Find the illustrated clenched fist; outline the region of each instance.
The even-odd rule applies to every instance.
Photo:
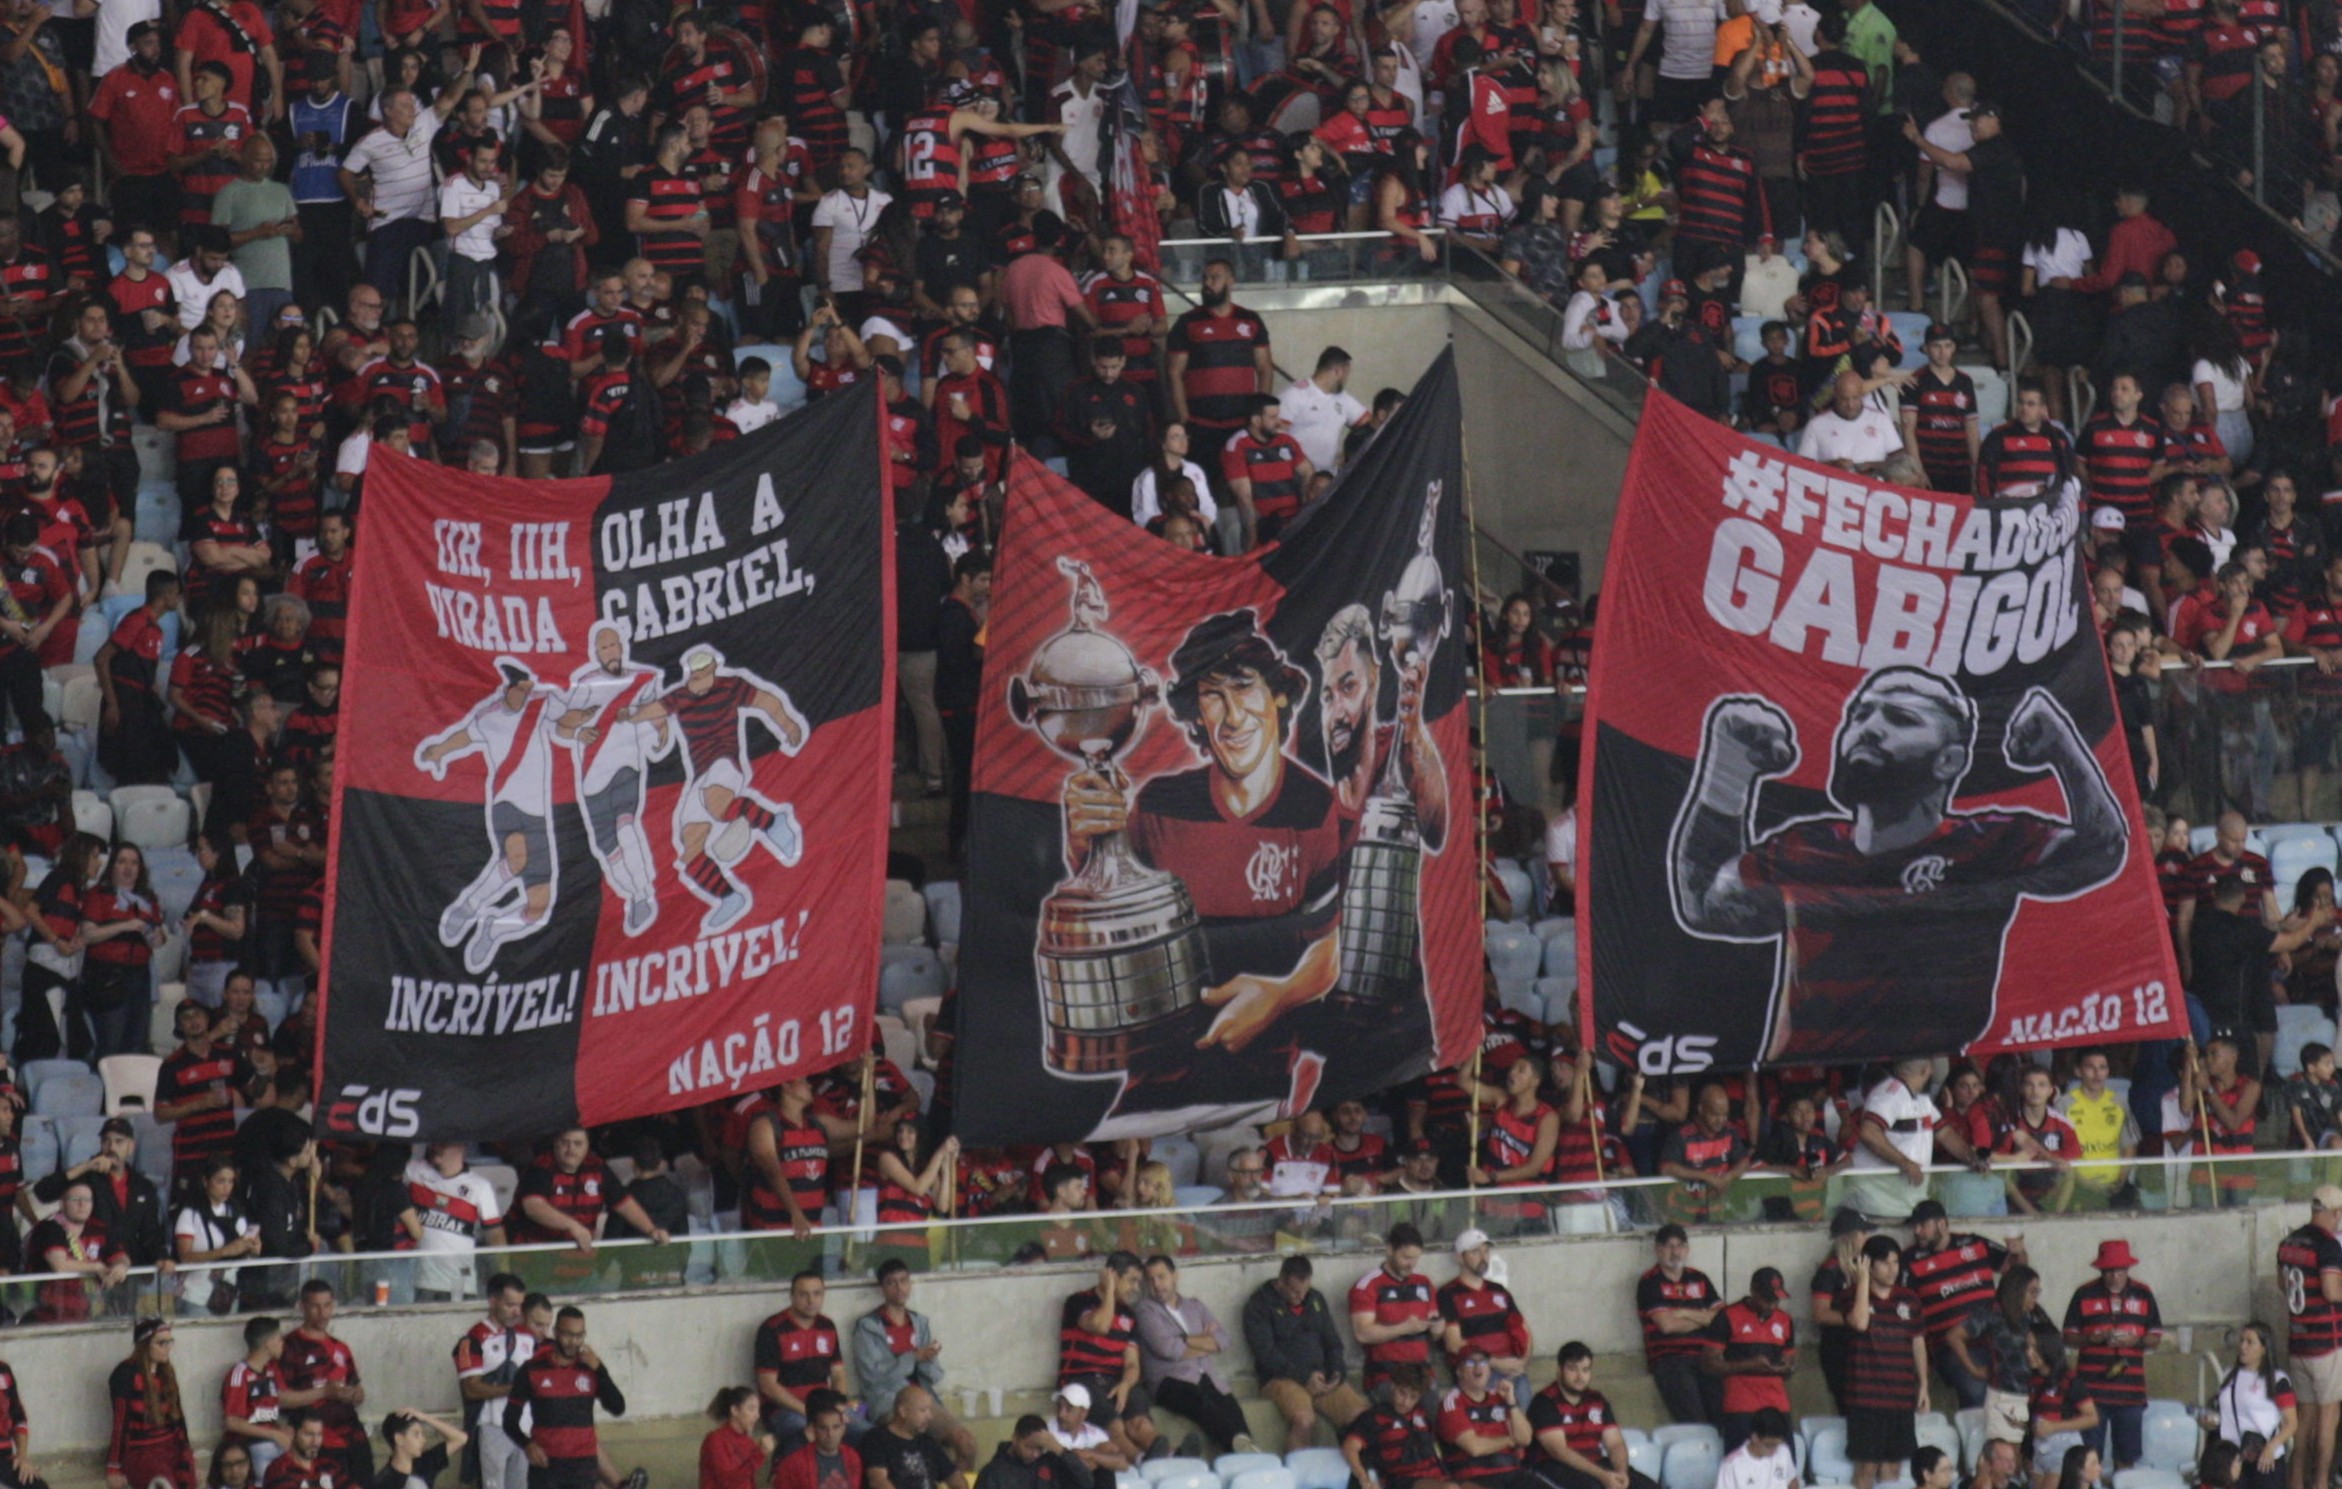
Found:
[[[1794,727],[1784,712],[1769,701],[1741,697],[1720,704],[1709,717],[1710,756],[1733,764],[1729,752],[1737,750],[1751,773],[1764,777],[1786,772],[1796,761]]]
[[[2030,768],[2050,765],[2058,756],[2060,743],[2072,735],[2072,726],[2044,689],[2034,688],[2028,691],[2011,714],[2004,737],[2004,755],[2011,765]]]

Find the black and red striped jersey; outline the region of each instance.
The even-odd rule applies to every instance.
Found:
[[[1439,1444],[1428,1414],[1421,1405],[1404,1414],[1387,1404],[1376,1404],[1357,1417],[1343,1430],[1343,1442],[1356,1444],[1361,1459],[1386,1483],[1436,1479],[1442,1476]]]
[[[1451,1368],[1464,1350],[1479,1348],[1494,1358],[1525,1356],[1530,1337],[1527,1325],[1509,1289],[1491,1282],[1475,1287],[1461,1276],[1439,1287],[1435,1300],[1441,1321],[1458,1325],[1462,1338],[1462,1349],[1447,1352]]]
[[[704,211],[705,197],[699,177],[687,168],[671,171],[654,163],[637,174],[629,190],[629,202],[642,204],[646,227],[638,235],[641,255],[655,267],[679,277],[699,275],[705,267],[704,240],[680,226]]]
[[[1920,1297],[1907,1287],[1896,1287],[1884,1296],[1871,1299],[1869,1329],[1849,1335],[1846,1358],[1845,1389],[1838,1402],[1844,1409],[1898,1413],[1913,1411],[1922,1385],[1911,1342],[1924,1326],[1925,1311]],[[1839,1312],[1850,1313],[1855,1300],[1851,1287],[1838,1297]]]
[[[1801,161],[1808,176],[1838,176],[1862,170],[1866,157],[1866,118],[1869,112],[1870,74],[1861,62],[1843,50],[1830,48],[1813,55],[1811,88],[1808,95]]]
[[[754,1370],[760,1375],[770,1374],[777,1383],[802,1399],[807,1390],[827,1385],[842,1357],[839,1333],[832,1319],[819,1314],[810,1322],[801,1322],[791,1310],[784,1310],[765,1319],[758,1327],[754,1344]]]
[[[511,1227],[514,1244],[566,1240],[568,1234],[538,1223],[528,1215],[523,1204],[532,1197],[546,1201],[559,1215],[592,1230],[623,1192],[600,1157],[589,1152],[574,1172],[564,1172],[549,1154],[540,1158],[521,1174],[512,1205]]]
[[[2227,25],[2216,23],[2203,24],[2190,45],[2187,65],[2199,71],[2198,90],[2205,103],[2225,102],[2239,96],[2251,83],[2260,30],[2246,23]]]
[[[1560,1462],[1543,1444],[1545,1433],[1559,1431],[1564,1435],[1564,1446],[1570,1451],[1607,1468],[1603,1438],[1620,1427],[1614,1411],[1601,1392],[1590,1389],[1574,1399],[1567,1394],[1558,1380],[1533,1396],[1527,1410],[1532,1430],[1537,1434],[1530,1456],[1532,1466],[1556,1465]]]
[[[1755,161],[1745,150],[1703,139],[1695,145],[1676,171],[1676,184],[1679,204],[1678,240],[1706,242],[1739,250],[1771,230],[1768,204],[1760,186]]]
[[[2019,486],[2030,485],[2049,490],[2063,482],[2074,470],[2073,443],[2060,426],[2046,422],[2037,430],[2030,430],[2012,419],[1989,432],[1980,443],[1978,458],[1978,491],[1987,498]]]
[[[1393,1276],[1387,1264],[1372,1269],[1351,1286],[1346,1309],[1351,1315],[1370,1314],[1377,1324],[1388,1326],[1418,1319],[1433,1320],[1439,1312],[1434,1287],[1426,1277],[1412,1272],[1405,1277]],[[1429,1359],[1429,1334],[1414,1334],[1363,1346],[1370,1380],[1398,1364],[1426,1364]]]
[[[1671,1358],[1699,1356],[1705,1350],[1702,1336],[1696,1332],[1668,1334],[1661,1331],[1655,1315],[1670,1310],[1704,1310],[1718,1307],[1722,1300],[1712,1281],[1703,1273],[1688,1267],[1673,1279],[1656,1265],[1644,1273],[1637,1283],[1636,1309],[1641,1320],[1646,1360],[1652,1363]]]
[[[2287,1234],[2277,1250],[2279,1279],[2287,1310],[2288,1356],[2295,1360],[2320,1358],[2342,1348],[2342,1305],[2326,1299],[2325,1276],[2342,1272],[2342,1240],[2313,1222]]]
[[[1236,431],[1224,445],[1221,457],[1222,477],[1231,483],[1241,480],[1250,482],[1252,505],[1257,516],[1265,522],[1282,523],[1298,513],[1305,497],[1301,474],[1306,458],[1291,436],[1280,432],[1262,440],[1249,427]]]
[[[828,1138],[819,1127],[787,1124],[777,1111],[760,1112],[754,1121],[770,1124],[782,1178],[807,1218],[818,1219],[827,1200]],[[748,1230],[782,1229],[790,1224],[789,1212],[780,1194],[771,1188],[764,1174],[752,1164],[741,1206],[742,1225]]]
[[[1940,1339],[1971,1314],[1992,1303],[1997,1282],[2008,1253],[1998,1243],[1972,1234],[1953,1234],[1938,1248],[1922,1250],[1917,1244],[1905,1252],[1902,1283],[1920,1300],[1926,1328],[1931,1339]]]
[[[2068,1346],[2078,1346],[2077,1375],[2088,1394],[2105,1406],[2142,1406],[2146,1403],[2145,1357],[2158,1344],[2162,1325],[2158,1303],[2148,1286],[2132,1278],[2120,1294],[2114,1293],[2101,1278],[2080,1286],[2070,1300],[2063,1325]],[[2140,1331],[2122,1340],[2090,1337],[2101,1330]]]
[[[1172,324],[1167,345],[1170,354],[1185,354],[1188,360],[1182,378],[1182,389],[1191,423],[1204,427],[1232,430],[1251,417],[1251,399],[1263,391],[1256,361],[1257,352],[1270,346],[1269,330],[1260,315],[1230,303],[1223,313],[1201,308],[1185,312]]]
[[[1900,408],[1913,416],[1918,458],[1935,488],[1967,492],[1973,485],[1969,436],[1978,415],[1979,403],[1974,381],[1966,372],[1955,368],[1947,381],[1931,366],[1922,368],[1900,394]]]
[[[1474,1398],[1459,1386],[1448,1391],[1441,1401],[1436,1425],[1449,1478],[1467,1480],[1509,1474],[1520,1466],[1520,1452],[1509,1447],[1495,1452],[1475,1455],[1462,1446],[1465,1434],[1510,1440],[1510,1415],[1516,1409],[1508,1397],[1491,1392]]]
[[[2141,412],[2126,422],[2109,409],[2095,414],[2083,427],[2075,448],[2082,460],[2091,501],[2121,510],[2129,526],[2141,526],[2151,518],[2153,494],[2150,470],[2162,460],[2166,436],[2160,420]]]
[[[1137,319],[1148,318],[1159,331],[1164,315],[1163,297],[1159,281],[1153,275],[1134,269],[1128,279],[1117,279],[1102,270],[1086,275],[1081,286],[1085,302],[1102,331],[1111,333]],[[1126,334],[1121,337],[1127,361],[1123,377],[1133,382],[1152,383],[1158,375],[1154,329],[1144,334]]]
[[[624,1415],[625,1400],[604,1365],[589,1367],[580,1359],[563,1359],[557,1350],[547,1350],[519,1369],[504,1407],[508,1430],[526,1413],[529,1419],[528,1441],[549,1460],[558,1481],[566,1477],[560,1470],[582,1467],[590,1474],[599,1457],[594,1412],[597,1404],[613,1415]]]
[[[178,1172],[195,1176],[209,1159],[226,1154],[233,1146],[236,1127],[234,1093],[251,1079],[251,1070],[234,1050],[214,1047],[201,1055],[184,1045],[162,1061],[157,1074],[155,1100],[157,1107],[214,1093],[229,1098],[218,1106],[178,1116],[172,1128],[172,1153]]]
[[[1116,1305],[1105,1333],[1093,1332],[1083,1320],[1101,1305],[1101,1297],[1095,1289],[1067,1297],[1061,1311],[1059,1385],[1102,1376],[1119,1379],[1124,1371],[1126,1355],[1135,1338],[1135,1315],[1128,1306]]]

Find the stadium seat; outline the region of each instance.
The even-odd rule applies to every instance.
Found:
[[[1499,859],[1494,866],[1494,872],[1509,898],[1512,909],[1511,919],[1516,922],[1525,920],[1531,911],[1533,900],[1533,889],[1528,874],[1516,864]]]
[[[471,1165],[471,1170],[487,1181],[496,1196],[499,1210],[509,1216],[519,1181],[517,1172],[510,1164],[496,1163],[476,1163]]]
[[[1805,1472],[1809,1447],[1815,1436],[1826,1428],[1835,1427],[1843,1432],[1845,1425],[1844,1416],[1817,1415],[1798,1419],[1791,1445],[1801,1473]]]
[[[932,1109],[937,1080],[933,1072],[923,1069],[912,1069],[905,1072],[905,1077],[914,1091],[920,1111],[924,1112]]]
[[[885,887],[885,899],[883,941],[891,945],[915,945],[924,943],[926,924],[925,902],[919,890],[904,880],[887,880]]]
[[[187,802],[174,795],[165,800],[143,799],[131,803],[127,809],[117,808],[117,822],[122,840],[146,850],[184,849],[192,833],[193,815]]]
[[[1887,318],[1904,347],[1904,355],[1898,365],[1905,368],[1916,368],[1924,362],[1924,339],[1931,318],[1927,313],[1898,310],[1887,312]]]
[[[102,1127],[106,1119],[99,1114],[58,1119],[59,1149],[59,1169],[69,1169],[85,1162],[97,1155],[102,1145]]]
[[[1175,1202],[1179,1209],[1198,1209],[1217,1204],[1226,1192],[1220,1187],[1207,1184],[1195,1184],[1176,1187],[1174,1192]]]
[[[1143,1481],[1151,1483],[1193,1475],[1211,1476],[1211,1464],[1205,1459],[1189,1457],[1168,1457],[1143,1462],[1138,1471]]]
[[[1963,1472],[1970,1471],[1984,1440],[1985,1426],[1985,1414],[1983,1408],[1962,1408],[1953,1415],[1953,1422],[1961,1441],[1960,1465]]]
[[[917,1037],[902,1019],[881,1013],[878,1020],[886,1059],[902,1071],[908,1072],[916,1066]]]
[[[1538,975],[1544,952],[1543,944],[1525,927],[1497,921],[1487,923],[1484,941],[1485,951],[1500,991],[1509,987],[1527,991]]]
[[[93,670],[85,673],[77,673],[63,680],[58,708],[58,720],[63,728],[94,733],[100,722],[103,704],[102,690]]]
[[[2185,1489],[2185,1481],[2177,1471],[2150,1467],[2138,1467],[2117,1471],[2112,1477],[2114,1489]]]
[[[1308,1448],[1295,1450],[1287,1454],[1285,1464],[1294,1476],[1295,1489],[1345,1489],[1350,1477],[1347,1465],[1340,1450],[1333,1448]]]
[[[1658,1446],[1646,1439],[1629,1444],[1630,1469],[1656,1483],[1663,1468],[1663,1452]]]
[[[1955,1425],[1938,1412],[1929,1412],[1921,1416],[1915,1424],[1917,1442],[1922,1446],[1933,1446],[1941,1450],[1956,1463],[1961,1453],[1961,1437]]]
[[[2337,865],[2337,843],[2331,836],[2321,834],[2316,836],[2289,838],[2270,843],[2270,859],[2272,882],[2281,906],[2290,910],[2298,881],[2311,870],[2321,868],[2332,874]]]
[[[1559,921],[1560,929],[1551,933],[1539,933],[1543,950],[1542,969],[1544,975],[1555,977],[1575,977],[1577,964],[1577,934],[1574,920]]]
[[[1260,1146],[1264,1139],[1257,1128],[1247,1125],[1239,1125],[1191,1135],[1199,1151],[1199,1173],[1204,1183],[1225,1175],[1228,1157],[1241,1148]]]
[[[1231,1477],[1223,1476],[1222,1481],[1231,1489],[1295,1489],[1295,1478],[1291,1471],[1283,1467],[1280,1460],[1275,1468],[1255,1468]],[[1230,1455],[1241,1458],[1249,1455]]]
[[[1666,1445],[1663,1450],[1662,1470],[1658,1480],[1664,1489],[1715,1489],[1722,1453],[1720,1440],[1710,1428],[1709,1438],[1685,1438]]]
[[[1689,1440],[1713,1442],[1721,1455],[1721,1435],[1715,1427],[1702,1423],[1674,1423],[1652,1429],[1651,1440],[1664,1451],[1678,1442]]]
[[[1194,1143],[1181,1134],[1152,1140],[1149,1156],[1152,1160],[1163,1163],[1170,1171],[1174,1188],[1196,1186],[1201,1172],[1201,1153]]]
[[[1853,1466],[1846,1453],[1846,1429],[1842,1422],[1816,1431],[1808,1440],[1805,1480],[1813,1484],[1851,1484],[1853,1479]]]
[[[23,1184],[27,1188],[59,1170],[60,1137],[54,1122],[45,1116],[29,1115],[19,1120],[19,1159]]]
[[[135,1168],[157,1186],[159,1192],[168,1195],[174,1164],[172,1145],[175,1123],[159,1123],[146,1111],[129,1113],[137,1145]]]
[[[113,834],[114,815],[111,807],[93,792],[78,790],[73,793],[72,802],[73,817],[76,830],[110,842]]]
[[[51,1058],[28,1061],[19,1067],[19,1079],[28,1099],[37,1095],[40,1087],[50,1079],[62,1075],[88,1074],[90,1067],[85,1061],[66,1058]]]
[[[1576,1023],[1573,1014],[1578,983],[1573,967],[1571,975],[1540,976],[1533,985],[1537,998],[1543,1009],[1541,1021],[1547,1023]]]
[[[1979,426],[1988,429],[2006,420],[2010,404],[2010,386],[2005,375],[1987,365],[1980,363],[1972,365],[1963,363],[1959,368],[1971,377],[1977,392]]]
[[[1233,1489],[1242,1481],[1243,1476],[1262,1471],[1286,1472],[1283,1460],[1274,1454],[1259,1452],[1229,1452],[1218,1456],[1213,1460],[1212,1469]]]
[[[2312,1043],[2334,1044],[2337,1027],[2315,1005],[2286,1005],[2276,1010],[2278,1024],[2272,1055],[2272,1065],[2278,1075],[2288,1077],[2298,1072],[2303,1048]]]
[[[2215,845],[2217,838],[2217,824],[2206,824],[2194,827],[2190,832],[2189,843],[2191,852],[2200,854],[2210,851]],[[2268,844],[2257,829],[2247,829],[2246,850],[2268,856]]]
[[[176,556],[169,548],[155,542],[133,541],[126,556],[119,586],[120,593],[138,597],[143,603],[147,574],[158,569],[175,573],[179,571]]]
[[[1207,1471],[1163,1475],[1146,1481],[1159,1489],[1221,1489],[1222,1483],[1218,1476]],[[1158,1464],[1147,1464],[1148,1469]]]
[[[2258,830],[2273,853],[2277,846],[2285,842],[2300,839],[2320,839],[2333,840],[2333,832],[2327,825],[2312,823],[2267,824]]]
[[[2148,1402],[2142,1426],[2142,1456],[2139,1468],[2159,1470],[2175,1475],[2196,1464],[2199,1451],[2199,1430],[2193,1415],[2183,1403],[2167,1399],[2155,1399]],[[2148,1485],[2143,1489],[2171,1489],[2170,1485]],[[2122,1489],[2142,1489],[2126,1485]]]
[[[1565,934],[1575,937],[1575,919],[1568,916],[1548,916],[1538,919],[1530,928],[1540,941],[1550,941],[1556,934]]]
[[[126,1108],[152,1113],[161,1058],[150,1054],[122,1054],[101,1058],[98,1063],[98,1073],[104,1087],[104,1113],[109,1116],[123,1114]]]
[[[152,962],[152,976],[156,983],[181,980],[185,968],[188,936],[182,927],[171,927],[165,931],[161,945],[156,948]]]
[[[94,1073],[85,1070],[77,1073],[60,1073],[43,1082],[32,1093],[31,1102],[34,1112],[60,1119],[78,1117],[102,1117],[107,1093],[105,1083]]]
[[[168,785],[124,785],[115,788],[106,798],[119,818],[133,802],[177,799],[177,793]]]
[[[929,997],[940,999],[948,985],[942,961],[934,951],[922,945],[890,944],[882,947],[878,1000],[881,1011],[898,1013],[911,999]]]
[[[959,881],[937,881],[926,884],[922,891],[926,903],[928,924],[937,942],[958,942],[960,938],[962,908],[961,887]]]

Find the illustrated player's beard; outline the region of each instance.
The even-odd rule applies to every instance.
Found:
[[[1328,730],[1329,766],[1331,774],[1338,781],[1350,778],[1363,755],[1367,730],[1353,723],[1348,729],[1345,738],[1338,725]]]
[[[1879,761],[1855,758],[1842,753],[1834,760],[1829,786],[1831,796],[1847,807],[1871,806],[1898,812],[1907,806],[1942,789],[1929,756],[1890,757]]]

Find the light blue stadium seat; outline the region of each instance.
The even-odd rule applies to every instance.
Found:
[[[29,1060],[19,1067],[19,1079],[28,1097],[35,1095],[42,1084],[52,1076],[91,1073],[91,1066],[84,1061],[65,1058]]]
[[[2214,847],[2217,839],[2217,824],[2202,824],[2191,829],[2189,840],[2190,852],[2197,854],[2208,852]],[[2270,847],[2258,829],[2248,829],[2246,847],[2248,851],[2267,856]]]
[[[1756,316],[1741,316],[1733,318],[1734,354],[1741,361],[1754,364],[1762,360],[1764,353],[1761,333],[1765,320]]]
[[[2115,1489],[2186,1489],[2185,1481],[2179,1472],[2169,1469],[2150,1467],[2137,1467],[2118,1471],[2111,1477]]]
[[[1631,1470],[1656,1482],[1662,1472],[1664,1455],[1661,1449],[1647,1439],[1630,1443],[1628,1449]]]
[[[1333,1448],[1308,1448],[1293,1451],[1286,1456],[1285,1465],[1294,1475],[1296,1489],[1345,1489],[1350,1477],[1347,1465],[1340,1450]]]
[[[1275,1468],[1257,1468],[1231,1477],[1222,1476],[1229,1489],[1295,1489],[1295,1476],[1279,1462]]]
[[[1182,1210],[1206,1207],[1219,1202],[1225,1191],[1218,1186],[1206,1185],[1191,1185],[1174,1188],[1175,1205]]]
[[[1915,1425],[1917,1441],[1922,1446],[1933,1446],[1943,1451],[1950,1460],[1958,1461],[1961,1451],[1960,1435],[1955,1425],[1940,1413],[1932,1412],[1921,1415]]]
[[[1664,1451],[1681,1441],[1711,1441],[1721,1454],[1721,1435],[1715,1427],[1702,1423],[1671,1423],[1651,1430],[1651,1440]]]
[[[2297,839],[2332,839],[2334,833],[2327,825],[2313,823],[2266,824],[2258,830],[2272,851],[2281,843]]]
[[[1169,1457],[1142,1462],[1138,1473],[1145,1482],[1152,1483],[1194,1475],[1210,1476],[1210,1463],[1205,1459],[1189,1457]]]
[[[1543,946],[1542,971],[1547,976],[1575,978],[1577,962],[1577,934],[1574,920],[1563,920],[1558,922],[1560,929],[1552,933],[1540,932],[1540,940]]]
[[[1158,1489],[1221,1489],[1222,1483],[1218,1476],[1206,1471],[1152,1477],[1147,1481]],[[1147,1464],[1147,1468],[1154,1468],[1160,1464]]]
[[[105,1118],[92,1115],[68,1118],[58,1121],[59,1147],[58,1166],[60,1170],[70,1169],[96,1156],[101,1146],[101,1131]]]
[[[1258,1452],[1232,1452],[1218,1455],[1213,1461],[1213,1471],[1233,1488],[1246,1475],[1257,1472],[1273,1470],[1282,1473],[1289,1473],[1282,1459],[1275,1454]]]
[[[941,997],[947,989],[948,979],[941,960],[932,949],[924,946],[887,946],[881,948],[882,958],[879,989],[879,1004],[883,1011],[899,1014],[904,1004],[914,999],[925,997]]]
[[[1685,1439],[1669,1444],[1664,1450],[1660,1482],[1664,1489],[1714,1489],[1722,1456],[1720,1440]]]
[[[50,1118],[38,1115],[29,1115],[21,1119],[19,1136],[20,1150],[19,1156],[23,1183],[28,1187],[58,1170],[61,1151],[61,1138],[56,1125]]]
[[[1805,1479],[1808,1483],[1838,1485],[1851,1484],[1853,1480],[1853,1466],[1847,1455],[1846,1429],[1843,1422],[1819,1429],[1810,1436],[1807,1446]]]
[[[962,891],[959,881],[937,881],[928,883],[921,889],[928,908],[929,926],[938,944],[957,942],[960,938],[962,907]]]
[[[1534,891],[1528,873],[1516,864],[1499,859],[1495,865],[1495,873],[1510,899],[1513,920],[1524,922],[1530,913]]]
[[[1801,1473],[1806,1470],[1809,1447],[1814,1437],[1824,1429],[1834,1427],[1842,1433],[1845,1426],[1845,1417],[1817,1415],[1800,1419],[1797,1423],[1792,1445]]]
[[[2272,882],[2281,907],[2290,911],[2298,882],[2312,869],[2325,869],[2330,875],[2337,867],[2337,845],[2333,837],[2321,833],[2313,836],[2278,839],[2270,842],[2269,853]]]
[[[1889,311],[1888,319],[1906,350],[1898,365],[1907,368],[1917,368],[1925,362],[1924,337],[1931,318],[1926,313],[1907,311]]]
[[[2183,1403],[2167,1399],[2149,1400],[2142,1427],[2142,1456],[2139,1468],[2163,1470],[2175,1476],[2197,1462],[2200,1436],[2198,1427],[2190,1411]],[[2170,1485],[2149,1485],[2143,1489],[2171,1489]],[[2138,1486],[2123,1486],[2123,1489],[2142,1489]]]
[[[103,1081],[93,1072],[84,1071],[77,1074],[61,1073],[43,1082],[32,1094],[32,1109],[39,1114],[60,1119],[87,1116],[95,1117],[102,1113],[105,1093]]]

